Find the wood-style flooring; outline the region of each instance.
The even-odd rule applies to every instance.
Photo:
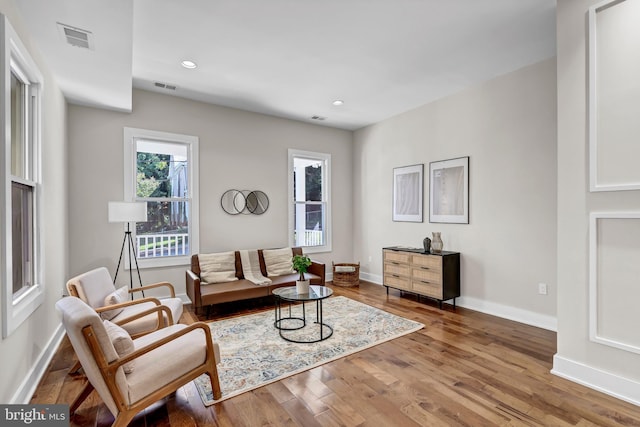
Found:
[[[640,408],[550,374],[556,343],[556,333],[461,308],[447,305],[440,311],[436,303],[394,290],[387,296],[383,287],[362,282],[359,288],[334,288],[335,295],[342,295],[425,324],[422,330],[360,352],[208,407],[203,405],[194,385],[190,383],[171,396],[155,404],[139,414],[130,425],[139,426],[415,426],[640,426]],[[32,403],[69,403],[81,389],[85,378],[66,374],[75,360],[69,341],[64,339],[32,399]],[[71,426],[109,426],[114,418],[94,390],[71,420]],[[220,306],[212,313],[211,320],[273,309],[266,301]],[[180,320],[185,324],[199,319],[188,309]]]

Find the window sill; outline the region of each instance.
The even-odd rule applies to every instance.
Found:
[[[138,259],[138,267],[141,269],[155,268],[162,267],[168,267],[190,265],[191,261],[191,255],[186,256],[168,257],[162,258],[158,258]],[[124,269],[129,270],[129,264],[127,261]],[[135,264],[132,262],[132,268],[135,268]]]
[[[326,245],[324,246],[304,246],[302,247],[303,253],[307,254],[328,253],[332,252],[332,249],[330,245]]]

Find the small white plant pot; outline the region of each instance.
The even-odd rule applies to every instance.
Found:
[[[298,280],[297,282],[296,280],[296,290],[297,294],[308,294],[309,292],[309,286],[310,282],[311,281],[307,280],[302,281]]]

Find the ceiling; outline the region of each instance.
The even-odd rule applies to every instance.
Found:
[[[225,106],[344,129],[355,130],[459,91],[467,87],[555,55],[555,0],[268,0],[15,0],[27,28],[69,102],[129,112],[132,105],[132,87],[173,95]],[[57,22],[91,32],[92,50],[68,45],[58,27]],[[199,67],[190,71],[179,64],[185,59],[195,61]],[[177,88],[172,90],[155,87],[157,81]],[[336,98],[345,101],[343,106],[331,105]],[[312,120],[311,116],[321,116],[325,120]]]

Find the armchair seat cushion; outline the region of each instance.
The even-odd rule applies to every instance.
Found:
[[[206,358],[206,343],[204,331],[200,329],[188,333],[162,346],[143,355],[136,359],[136,369],[125,377],[128,389],[124,392],[129,404],[133,404],[164,385],[182,376],[191,370],[203,364]],[[188,326],[177,324],[150,333],[134,340],[136,350],[153,343]],[[216,354],[216,364],[219,360],[219,350],[214,343],[214,350]],[[162,375],[157,374],[162,371]]]
[[[156,312],[121,325],[132,336],[134,336],[156,328],[158,318]],[[155,306],[151,301],[129,306],[125,310],[110,320],[115,323],[149,309]],[[169,308],[172,314],[174,323],[178,322],[183,312],[183,301],[179,298],[167,298],[161,300],[161,303]],[[165,324],[167,324],[167,316],[163,314]]]

